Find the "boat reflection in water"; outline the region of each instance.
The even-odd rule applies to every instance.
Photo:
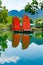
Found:
[[[9,63],[9,60],[11,64],[13,64],[12,62],[14,61],[14,65],[16,64],[17,65],[18,64],[19,65],[21,64],[21,65],[26,65],[27,64],[27,65],[35,65],[34,63],[37,63],[36,65],[38,65],[39,62],[39,65],[40,65],[40,63],[43,63],[42,59],[43,60],[43,52],[42,51],[43,51],[43,32],[42,31],[36,31],[34,33],[29,33],[27,34],[25,33],[25,34],[24,33],[13,33],[11,31],[6,32],[6,31],[0,33],[0,63],[4,63],[5,62],[5,63]],[[20,58],[20,60],[17,60],[18,61],[17,64],[15,63],[16,58],[18,59],[18,58]],[[7,64],[5,64],[5,65],[7,65]],[[5,51],[3,52],[3,51]],[[12,58],[13,57],[13,58]],[[10,60],[11,59],[11,60]],[[4,60],[5,60],[5,61]],[[20,61],[20,62],[19,62]],[[41,62],[42,61],[42,62]],[[0,64],[1,65],[1,64]],[[4,64],[3,64],[4,65]],[[42,65],[42,64],[41,64]]]
[[[12,36],[12,45],[13,47],[17,47],[19,45],[19,41],[20,43],[21,41],[22,49],[27,49],[29,45],[33,42],[37,44],[38,45],[42,45],[43,43],[42,44],[43,40],[43,32],[41,31],[42,32],[38,31],[36,31],[32,34],[19,34],[13,33]]]
[[[17,47],[19,44],[19,42],[23,42],[22,43],[22,49],[24,49],[28,48],[28,47],[30,43],[30,35],[20,34],[12,34],[12,45],[13,47]],[[21,38],[21,41],[20,40]]]
[[[9,45],[9,42],[7,45],[7,40],[10,41],[11,41],[11,46],[12,44],[11,48],[14,47],[15,48],[19,46],[20,43],[22,47],[21,51],[22,50],[27,49],[30,47],[28,46],[32,44],[32,42],[38,45],[43,45],[43,31],[35,31],[35,32],[31,34],[26,34],[22,33],[18,34],[20,33],[13,33],[8,36],[9,32],[8,35],[6,32],[6,35],[4,31],[4,33],[0,33],[0,54],[1,56],[1,51],[5,51],[5,49],[7,49]]]
[[[30,35],[22,35],[22,49],[27,49],[30,44]]]
[[[20,34],[12,34],[12,45],[13,47],[17,47],[19,45],[20,39]]]

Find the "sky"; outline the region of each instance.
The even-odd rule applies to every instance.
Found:
[[[9,11],[12,10],[16,10],[20,11],[20,10],[24,9],[24,8],[28,2],[31,3],[33,1],[31,0],[2,0],[2,5],[5,6],[6,6],[6,7]],[[43,1],[43,0],[37,0],[38,2]]]

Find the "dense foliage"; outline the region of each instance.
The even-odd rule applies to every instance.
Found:
[[[43,19],[41,18],[39,18],[34,21],[36,27],[41,28],[43,28]]]
[[[8,15],[8,11],[5,6],[2,6],[2,2],[0,0],[0,23],[4,23],[5,24],[9,21],[7,19]]]
[[[37,10],[40,9],[42,10],[43,8],[43,1],[39,3],[38,2],[37,0],[32,0],[32,3],[31,4],[29,3],[28,2],[24,9],[26,13],[27,12],[28,12],[32,14],[33,14],[37,13],[38,15],[38,13]]]
[[[38,32],[40,31],[34,33],[35,38],[42,39],[43,39],[43,31]]]

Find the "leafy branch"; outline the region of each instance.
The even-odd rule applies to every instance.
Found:
[[[42,10],[43,8],[43,1],[39,3],[37,2],[39,1],[33,0],[32,1],[31,5],[30,3],[27,3],[27,4],[24,9],[26,13],[27,12],[33,14],[37,13],[38,14],[37,10],[40,9]],[[40,8],[39,9],[39,7],[40,7]]]

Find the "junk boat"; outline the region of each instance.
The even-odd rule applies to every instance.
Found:
[[[23,16],[22,25],[20,25],[20,21],[18,17],[13,17],[12,24],[12,31],[14,31],[16,33],[33,33],[33,32],[30,27],[30,18],[26,15]]]

